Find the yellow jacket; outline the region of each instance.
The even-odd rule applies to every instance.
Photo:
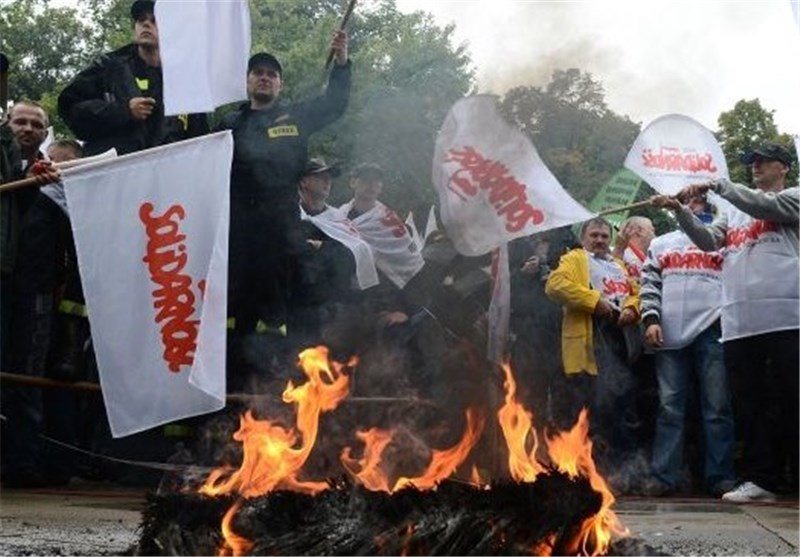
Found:
[[[574,374],[585,372],[597,376],[598,370],[594,353],[592,317],[593,312],[601,297],[600,292],[590,288],[589,253],[581,247],[572,250],[561,257],[558,267],[550,274],[546,284],[546,295],[563,305],[562,338],[562,357],[565,374]],[[632,308],[638,316],[639,293],[639,285],[628,276],[624,263],[620,259],[614,258],[628,278],[632,294],[623,302],[623,308]]]

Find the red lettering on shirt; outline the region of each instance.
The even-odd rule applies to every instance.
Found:
[[[710,153],[700,154],[692,152],[688,153],[682,153],[680,149],[676,147],[661,147],[657,153],[650,149],[644,149],[642,156],[642,161],[645,167],[667,171],[678,171],[696,173],[713,173],[717,171],[717,168]]]
[[[610,297],[614,297],[618,295],[629,295],[631,292],[631,287],[627,280],[615,280],[609,277],[604,277],[602,281],[603,287],[603,294]]]
[[[774,222],[762,220],[755,220],[745,227],[732,228],[727,231],[725,245],[730,248],[737,248],[747,244],[752,244],[757,242],[761,236],[769,232],[777,232],[780,226]]]
[[[724,258],[717,252],[705,252],[694,249],[687,252],[670,252],[660,255],[658,259],[661,266],[662,270],[671,269],[681,269],[708,270],[721,271]]]
[[[454,149],[449,150],[445,158],[445,162],[456,162],[461,167],[451,175],[447,188],[463,199],[476,196],[480,190],[488,191],[488,200],[497,214],[505,220],[505,227],[508,232],[516,232],[522,229],[530,222],[536,226],[545,220],[544,213],[530,204],[527,195],[526,187],[511,176],[508,168],[500,162],[486,158],[471,146],[466,146],[462,150]]]
[[[185,209],[180,205],[172,205],[161,215],[153,215],[154,207],[152,203],[143,203],[139,210],[139,217],[144,226],[147,237],[146,254],[141,260],[147,265],[151,280],[158,287],[152,291],[153,306],[156,311],[154,322],[160,326],[162,343],[164,347],[163,358],[167,363],[170,372],[179,373],[181,366],[192,365],[197,343],[199,320],[190,318],[195,314],[195,295],[192,290],[192,278],[182,272],[188,260],[185,243],[186,235],[180,232],[179,224],[185,217]],[[205,286],[205,281],[199,281],[198,286],[201,296]]]

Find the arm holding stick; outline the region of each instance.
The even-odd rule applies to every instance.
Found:
[[[355,6],[356,0],[350,0],[337,30],[325,64],[325,69],[329,68],[335,56],[337,65],[344,65],[347,61],[347,36],[345,30],[347,24],[351,16]]]

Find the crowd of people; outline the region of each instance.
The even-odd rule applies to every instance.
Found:
[[[569,227],[522,237],[508,245],[511,275],[510,360],[537,428],[545,433],[572,427],[581,408],[589,408],[596,459],[617,490],[661,495],[698,488],[729,501],[770,500],[797,489],[798,429],[798,188],[785,184],[792,158],[784,148],[770,143],[742,159],[752,167],[755,189],[725,181],[688,187],[675,197],[656,196],[652,205],[673,210],[681,229],[656,237],[652,221],[639,215],[629,218],[618,230],[599,216],[582,224],[577,239]],[[347,108],[352,80],[346,31],[336,31],[331,43],[334,63],[326,90],[318,97],[291,104],[282,100],[283,68],[278,58],[264,51],[251,56],[247,68],[247,101],[223,117],[216,130],[231,130],[234,142],[230,195],[227,382],[229,392],[260,392],[286,383],[300,349],[325,344],[338,360],[357,353],[361,360],[354,387],[361,395],[412,393],[456,414],[470,401],[486,402],[493,367],[485,362],[485,313],[492,292],[488,258],[460,256],[441,232],[420,249],[401,218],[379,200],[387,177],[381,167],[366,160],[340,166],[309,155],[309,137],[337,120]],[[41,153],[49,122],[48,114],[37,102],[17,101],[2,126],[2,183],[54,170],[53,164],[114,149],[125,154],[209,133],[206,114],[165,116],[154,0],[136,0],[131,7],[134,41],[81,71],[58,97],[58,114],[77,138],[57,140]],[[89,323],[63,190],[55,184],[2,193],[2,370],[63,380],[97,380]],[[96,432],[102,408],[97,400],[27,387],[2,385],[2,485],[9,488],[62,483],[78,472],[70,455],[39,442],[41,433],[92,450],[111,442],[107,432]],[[338,208],[329,204],[332,185],[347,167],[352,199]],[[141,451],[153,443],[138,441],[128,456],[161,458]],[[712,190],[719,200],[716,208],[708,201]]]

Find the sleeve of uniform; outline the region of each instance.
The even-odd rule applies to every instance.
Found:
[[[344,113],[349,102],[351,83],[351,63],[348,59],[346,64],[340,66],[335,64],[332,69],[327,87],[322,95],[304,102],[301,105],[298,116],[302,118],[306,127],[312,132],[319,130],[336,120]]]
[[[646,259],[643,265],[640,277],[641,284],[640,295],[640,313],[645,326],[660,323],[660,319],[662,299],[662,270],[660,261],[654,254],[651,245]]]
[[[588,284],[582,284],[578,276],[578,257],[586,257],[582,250],[574,250],[561,257],[558,267],[550,273],[546,283],[545,291],[548,296],[555,301],[566,306],[583,311],[587,313],[592,313],[600,299],[600,292],[590,288]]]
[[[80,73],[76,77],[61,93],[58,98],[58,113],[79,139],[92,140],[107,136],[110,129],[123,127],[131,123],[132,119],[128,105],[116,99],[109,99],[104,91],[103,82],[104,65],[102,58]]]
[[[761,219],[784,224],[798,224],[800,220],[800,197],[798,188],[789,188],[779,192],[766,192],[727,181],[721,181],[716,189],[718,194],[742,211],[757,219]]]
[[[680,228],[685,232],[698,248],[705,251],[716,251],[721,248],[724,244],[727,228],[727,218],[724,211],[720,211],[714,222],[707,226],[700,221],[685,205],[676,215]]]

